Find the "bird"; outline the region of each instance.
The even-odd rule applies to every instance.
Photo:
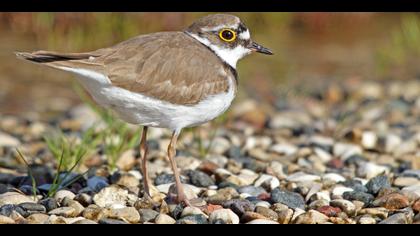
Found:
[[[119,118],[128,123],[143,126],[139,148],[140,154],[140,168],[143,175],[143,195],[151,199],[150,192],[151,181],[148,174],[147,163],[148,148],[147,143],[147,133],[149,127],[165,128],[172,132],[170,142],[167,148],[167,155],[175,178],[176,194],[176,202],[191,206],[190,199],[187,198],[180,180],[180,174],[175,161],[177,141],[182,129],[201,125],[214,119],[223,113],[229,108],[237,93],[238,83],[237,62],[244,57],[254,52],[273,55],[271,50],[253,41],[249,30],[239,17],[229,14],[211,14],[197,19],[190,25],[183,30],[158,32],[136,36],[113,46],[92,51],[77,53],[64,53],[52,51],[15,52],[17,57],[34,63],[75,74],[78,81],[99,105],[114,112]]]

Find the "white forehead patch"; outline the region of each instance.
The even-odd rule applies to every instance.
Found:
[[[249,40],[250,38],[250,34],[249,30],[245,30],[247,31],[242,32],[239,34],[239,38],[245,40]]]
[[[216,53],[216,55],[220,57],[221,59],[231,66],[236,69],[236,65],[238,61],[239,60],[252,52],[250,49],[246,48],[241,45],[239,45],[233,49],[225,48],[221,48],[213,44],[211,44],[209,40],[205,38],[199,37],[197,34],[187,33],[203,44],[207,46]]]

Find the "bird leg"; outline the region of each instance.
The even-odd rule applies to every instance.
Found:
[[[168,146],[168,158],[172,167],[173,173],[174,173],[175,181],[176,186],[177,198],[178,203],[183,203],[188,206],[190,206],[191,205],[185,194],[182,183],[181,184],[179,172],[174,157],[175,159],[176,151],[176,145],[178,136],[180,132],[181,131],[174,131],[172,135],[170,143]]]
[[[144,196],[151,199],[149,184],[150,182],[147,169],[147,158],[148,148],[146,138],[147,140],[147,135],[148,127],[146,126],[143,127],[142,135],[140,143],[140,149],[141,163],[141,167],[143,176],[144,190]]]

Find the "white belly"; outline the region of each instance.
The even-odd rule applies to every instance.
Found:
[[[190,127],[199,125],[214,119],[227,110],[235,96],[234,78],[229,78],[230,85],[228,92],[210,96],[197,104],[189,106],[172,104],[168,102],[162,101],[112,85],[107,77],[101,74],[95,72],[84,70],[69,68],[59,68],[64,70],[73,72],[82,76],[78,79],[85,88],[92,96],[97,103],[112,110],[123,120],[129,123],[147,126],[165,128],[178,131],[185,127]]]

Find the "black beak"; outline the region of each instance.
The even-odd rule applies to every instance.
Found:
[[[253,51],[269,55],[273,55],[273,53],[270,49],[266,48],[261,45],[257,44],[256,42],[252,42],[248,48]]]

